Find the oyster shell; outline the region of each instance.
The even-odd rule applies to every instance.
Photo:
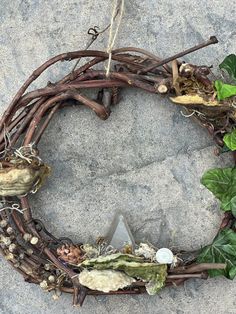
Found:
[[[18,196],[23,195],[35,189],[37,190],[44,183],[45,179],[50,173],[50,168],[44,164],[37,166],[25,165],[21,165],[4,168],[0,169],[0,196]]]

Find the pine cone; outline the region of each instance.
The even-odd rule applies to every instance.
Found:
[[[73,264],[79,264],[82,260],[83,262],[83,255],[84,255],[80,247],[78,246],[66,244],[58,248],[57,249],[57,254],[60,259],[65,262]]]

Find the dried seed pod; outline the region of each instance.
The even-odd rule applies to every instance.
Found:
[[[38,243],[39,239],[36,237],[32,237],[32,240],[31,238],[30,242],[32,245],[36,245]]]
[[[44,267],[45,270],[49,271],[51,269],[51,265],[49,264],[45,264]]]
[[[54,283],[56,279],[55,276],[51,275],[48,277],[48,281],[51,283]]]
[[[44,281],[40,282],[40,286],[43,290],[47,290],[48,288],[48,284],[46,280],[42,280]]]
[[[11,240],[10,237],[6,237],[2,235],[0,235],[0,242],[7,246],[9,246],[11,244]]]
[[[20,253],[19,255],[19,259],[23,260],[25,256],[25,253]]]
[[[1,228],[5,228],[6,227],[8,223],[7,220],[3,219],[5,220],[1,220],[0,222],[0,226]]]
[[[55,289],[55,292],[52,297],[53,299],[54,300],[58,300],[60,297],[62,293],[59,289]]]
[[[53,294],[52,298],[55,302],[56,301],[60,298],[59,295],[55,294]]]
[[[11,253],[13,253],[16,249],[17,248],[16,244],[13,243],[9,245],[9,248],[8,248]]]
[[[14,255],[11,253],[10,253],[5,256],[6,260],[13,260],[14,259]]]
[[[6,232],[10,235],[14,233],[14,231],[12,227],[8,227],[6,231]]]
[[[21,262],[16,262],[15,264],[14,262],[14,267],[17,268],[19,268],[21,264],[19,263]]]
[[[26,233],[23,235],[23,239],[27,242],[28,242],[32,239],[32,235],[28,233]]]
[[[191,74],[192,76],[195,69],[196,66],[193,65],[188,63],[182,63],[179,69],[179,72],[181,76],[186,77],[191,77]]]
[[[31,249],[27,249],[27,253],[28,255],[32,255],[33,254],[33,250]]]

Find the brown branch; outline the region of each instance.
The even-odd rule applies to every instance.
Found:
[[[206,41],[201,44],[199,44],[182,52],[178,53],[173,56],[160,61],[153,65],[145,68],[141,71],[138,74],[145,73],[152,71],[154,69],[170,62],[173,60],[180,58],[188,54],[196,51],[203,48],[208,46],[214,44],[218,43],[217,37],[213,36],[208,40]]]
[[[178,279],[196,278],[206,279],[208,278],[208,274],[204,272],[200,273],[198,273],[178,274],[169,275],[167,276],[167,280]]]
[[[61,104],[62,103],[59,103],[55,105],[50,111],[50,112],[43,123],[39,130],[38,130],[36,135],[33,140],[34,143],[37,147],[37,145],[39,142],[45,130],[49,124],[54,115],[59,108]]]
[[[220,263],[203,263],[201,264],[193,264],[189,266],[182,266],[176,267],[172,269],[169,269],[168,273],[173,273],[177,274],[180,273],[185,274],[202,272],[204,271],[216,269],[224,269],[226,268],[226,264]]]

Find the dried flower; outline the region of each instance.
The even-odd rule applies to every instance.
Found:
[[[66,245],[63,245],[57,249],[57,253],[60,259],[65,262],[73,264],[79,264],[83,259],[83,252],[79,246],[64,244]]]
[[[140,256],[142,256],[152,261],[155,259],[156,251],[153,247],[148,244],[144,243],[140,243],[139,247],[135,251],[135,255]]]
[[[98,248],[90,244],[84,244],[82,247],[83,250],[86,256],[86,258],[95,258],[99,256],[99,252]]]

